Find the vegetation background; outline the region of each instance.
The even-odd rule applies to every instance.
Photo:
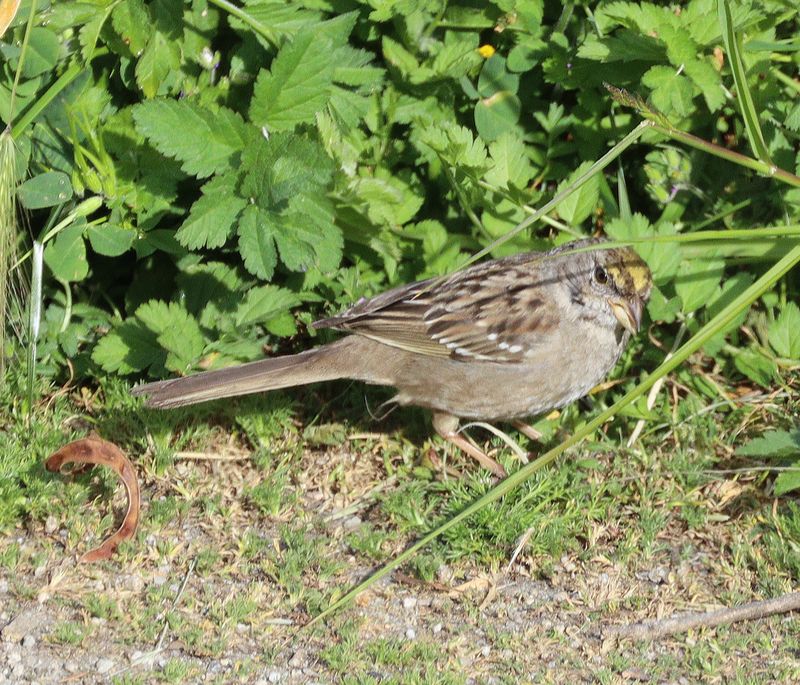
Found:
[[[800,26],[795,2],[488,2],[205,0],[23,1],[0,44],[0,223],[0,309],[5,317],[0,418],[0,592],[8,621],[38,598],[42,622],[28,633],[63,677],[71,655],[96,654],[95,638],[107,632],[114,676],[120,682],[271,677],[306,680],[306,667],[347,682],[459,680],[465,670],[515,681],[637,679],[748,682],[797,680],[798,622],[778,619],[650,645],[609,645],[585,626],[777,595],[796,586],[800,572],[800,434],[797,423],[800,346],[797,263],[800,205]],[[294,626],[328,606],[364,574],[492,489],[488,477],[456,456],[443,462],[420,413],[404,410],[378,426],[367,418],[363,389],[342,385],[160,414],[144,410],[126,394],[132,381],[188,373],[316,345],[310,321],[393,285],[449,272],[489,245],[494,257],[599,233],[635,242],[657,280],[645,327],[602,393],[537,422],[547,446],[577,433],[734,303],[736,314],[648,395],[631,402],[569,459],[533,477],[449,530],[404,567],[400,589],[387,587],[311,634],[310,651],[293,666]],[[43,472],[42,460],[54,448],[93,430],[123,446],[139,466],[145,487],[145,518],[139,535],[99,571],[62,563],[112,522],[113,477],[98,472],[66,480]],[[615,148],[643,117],[656,124],[627,149]],[[491,606],[497,596],[521,612],[524,631]],[[529,217],[562,190],[568,197],[534,223]],[[511,471],[520,463],[497,439],[491,446]],[[610,149],[618,151],[604,171],[591,166]],[[613,99],[605,83],[640,96]],[[387,395],[368,390],[371,407]],[[136,579],[113,585],[113,573]]]

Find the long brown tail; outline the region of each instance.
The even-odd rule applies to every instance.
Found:
[[[363,361],[358,349],[365,341],[356,336],[351,336],[330,344],[297,354],[262,360],[224,369],[200,373],[195,375],[152,383],[136,387],[131,391],[135,395],[145,395],[147,406],[161,408],[184,406],[210,400],[261,392],[342,378],[363,378]],[[374,382],[382,382],[378,379],[368,378]]]

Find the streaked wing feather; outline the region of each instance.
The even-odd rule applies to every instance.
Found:
[[[545,306],[546,297],[542,290],[547,284],[538,277],[535,263],[542,255],[537,253],[529,253],[477,265],[435,283],[433,279],[399,287],[372,298],[360,301],[341,314],[315,323],[316,327],[328,327],[354,332],[402,349],[433,356],[447,356],[456,359],[513,363],[522,361],[531,345],[531,334],[545,334],[559,324],[558,320]]]

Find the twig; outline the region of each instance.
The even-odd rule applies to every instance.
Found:
[[[152,652],[156,653],[160,651],[169,625],[168,618],[168,614],[173,611],[174,611],[183,594],[189,579],[195,568],[197,559],[195,556],[191,561],[189,566],[168,612],[165,613],[163,625],[156,643]]]
[[[629,638],[647,640],[704,627],[714,627],[735,622],[761,619],[774,614],[780,614],[800,610],[800,592],[792,592],[773,599],[757,601],[735,607],[722,609],[709,612],[670,617],[662,620],[648,621],[604,629],[604,637]]]
[[[187,451],[175,452],[175,458],[182,460],[209,461],[234,462],[250,460],[250,453],[234,456],[227,456],[210,453]]]

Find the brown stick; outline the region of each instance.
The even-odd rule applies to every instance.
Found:
[[[68,444],[54,453],[46,460],[45,465],[49,471],[59,471],[63,464],[69,463],[103,465],[113,469],[120,477],[125,487],[128,501],[128,508],[122,523],[116,532],[104,540],[102,544],[84,554],[78,561],[83,562],[91,562],[109,559],[121,542],[133,536],[138,525],[140,510],[140,491],[134,468],[123,452],[114,444],[98,438],[85,438]]]
[[[661,620],[654,620],[608,628],[604,632],[605,637],[631,638],[642,640],[652,639],[701,627],[713,627],[735,622],[760,619],[775,614],[780,614],[800,610],[800,592],[792,592],[772,599],[752,602],[740,606],[712,611],[671,617]]]

